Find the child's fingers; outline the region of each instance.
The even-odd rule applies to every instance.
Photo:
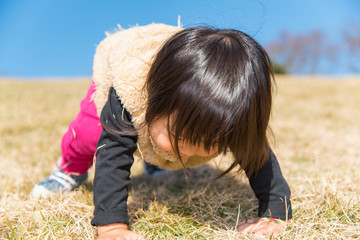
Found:
[[[256,232],[261,231],[268,226],[265,225],[267,224],[262,222],[259,222],[255,223],[246,225],[242,230],[239,230],[244,233],[258,233]]]
[[[258,221],[260,219],[258,218],[252,218],[248,219],[245,219],[241,221],[238,225],[241,225],[245,223],[254,223]]]
[[[239,231],[243,233],[248,233],[253,232],[257,229],[255,228],[258,227],[258,224],[247,224],[245,227],[240,230]]]
[[[241,231],[248,226],[257,222],[258,222],[259,218],[252,218],[250,219],[245,219],[241,221],[238,225],[236,229],[237,231]]]
[[[100,235],[99,236],[98,240],[139,240],[146,240],[146,238],[142,235],[138,233],[125,229],[115,229],[115,231],[108,231],[107,233],[103,233]]]
[[[245,229],[252,224],[248,223],[244,223],[240,225],[239,225],[236,230],[240,232],[243,232],[244,230]]]
[[[113,239],[115,240],[146,240],[145,237],[144,237],[141,235],[137,236],[133,236],[125,237],[126,238],[122,237],[117,237]],[[108,238],[111,239],[113,238]]]
[[[130,240],[146,240],[146,238],[140,234],[137,234],[137,236],[130,236],[132,237],[128,239]],[[128,240],[127,238],[126,240]]]
[[[261,224],[261,226],[259,226],[253,229],[252,233],[256,235],[269,235],[273,234],[274,236],[275,237],[279,235],[284,229],[282,227],[278,226],[276,227],[268,225]]]
[[[271,234],[277,231],[273,228],[268,226],[269,225],[261,224],[257,226],[252,229],[252,233],[255,234]]]
[[[261,219],[258,222],[251,224],[248,225],[241,230],[239,230],[243,233],[252,233],[258,235],[267,235],[274,234],[278,235],[279,234],[283,231],[285,227],[285,223],[280,224],[276,224],[270,223]]]

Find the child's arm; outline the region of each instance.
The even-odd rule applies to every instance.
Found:
[[[137,136],[121,136],[104,128],[99,140],[97,147],[97,157],[95,166],[96,168],[94,182],[94,202],[95,208],[94,213],[94,217],[91,222],[92,225],[99,226],[99,238],[105,239],[111,236],[123,237],[125,239],[129,239],[125,236],[142,236],[127,229],[128,220],[127,203],[128,193],[127,189],[130,182],[130,169],[133,163],[133,154],[136,149]],[[102,111],[100,119],[103,126],[116,130],[118,129],[123,117],[125,121],[131,122],[131,116],[122,106],[113,89],[110,89],[109,98]],[[133,238],[137,240],[142,238]]]
[[[284,229],[287,220],[292,219],[292,213],[290,197],[291,192],[289,187],[281,172],[277,159],[271,149],[270,150],[268,160],[258,173],[257,175],[249,178],[250,184],[256,196],[259,200],[258,218],[251,219],[246,222],[244,221],[240,222],[238,230],[243,231],[249,231],[250,229],[255,232],[261,233],[266,232],[278,232]]]

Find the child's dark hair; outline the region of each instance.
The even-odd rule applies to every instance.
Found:
[[[148,92],[148,106],[145,120],[148,125],[155,120],[164,117],[174,116],[174,121],[168,129],[169,135],[173,134],[174,138],[173,143],[175,151],[180,158],[178,142],[180,137],[194,145],[204,144],[205,150],[210,150],[211,146],[216,146],[220,154],[231,150],[236,160],[221,176],[227,173],[238,165],[244,170],[248,176],[253,176],[263,166],[267,159],[269,151],[267,132],[272,103],[272,84],[273,78],[270,61],[266,52],[256,41],[246,34],[240,31],[230,29],[226,30],[203,27],[193,27],[182,30],[170,38],[160,50],[156,56],[148,74],[146,88]]]

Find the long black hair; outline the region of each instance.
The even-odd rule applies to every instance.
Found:
[[[264,49],[252,38],[241,31],[230,29],[216,29],[205,27],[191,27],[183,30],[175,34],[164,44],[155,57],[149,71],[145,88],[148,93],[148,105],[144,124],[148,125],[155,120],[165,117],[170,121],[170,115],[175,115],[175,119],[168,128],[169,136],[173,135],[173,142],[174,150],[181,160],[178,143],[180,138],[184,139],[194,145],[203,145],[206,151],[215,145],[220,153],[226,153],[229,149],[233,154],[235,159],[232,165],[221,175],[224,175],[237,166],[244,170],[248,176],[252,176],[263,166],[267,159],[269,151],[267,133],[272,103],[272,91],[273,77],[270,60]]]

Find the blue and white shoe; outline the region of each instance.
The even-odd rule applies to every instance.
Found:
[[[165,176],[169,175],[167,174],[171,174],[175,171],[162,169],[158,167],[147,162],[144,162],[144,172],[148,175],[154,178]]]
[[[83,184],[87,179],[88,173],[80,175],[71,175],[59,169],[51,174],[45,179],[36,185],[34,187],[30,193],[30,196],[34,198],[47,198],[56,194],[68,192],[73,190],[77,188]]]

